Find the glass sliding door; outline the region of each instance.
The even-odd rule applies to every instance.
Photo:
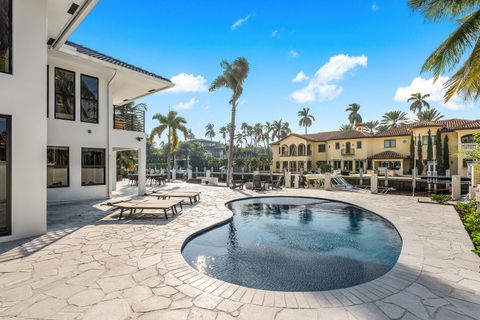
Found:
[[[4,116],[0,115],[0,236],[11,234],[11,205],[10,201],[11,185],[11,120],[9,116]]]

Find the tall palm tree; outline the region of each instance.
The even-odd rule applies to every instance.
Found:
[[[206,129],[205,136],[210,138],[211,142],[212,141],[216,134],[214,128],[214,124],[210,123],[208,123],[205,128]]]
[[[259,123],[257,123],[253,126],[252,131],[254,137],[255,147],[258,147],[258,145],[262,140],[263,142],[263,132],[264,128],[263,124]]]
[[[417,115],[418,121],[436,121],[441,119],[444,117],[439,111],[434,108],[433,108],[418,112]]]
[[[360,108],[360,105],[357,103],[351,103],[353,104],[349,104],[345,111],[348,112],[349,112],[348,119],[350,124],[354,125],[362,123],[362,118],[360,114],[358,113]]]
[[[480,95],[480,20],[480,9],[478,0],[409,0],[409,5],[412,10],[421,12],[428,20],[437,22],[438,21],[448,19],[455,23],[457,27],[431,55],[427,59],[422,68],[422,72],[432,72],[436,81],[443,74],[453,70],[459,63],[463,62],[463,64],[444,84],[446,91],[444,97],[445,102],[449,101],[456,93],[466,99],[470,98],[477,99]],[[463,57],[466,52],[470,53],[467,57]]]
[[[190,140],[194,140],[195,138],[195,136],[191,129],[188,129],[187,139]]]
[[[210,92],[215,91],[223,87],[230,89],[232,93],[229,103],[231,106],[231,126],[229,134],[228,164],[227,165],[227,186],[230,186],[230,183],[233,177],[232,173],[233,165],[233,154],[234,140],[235,124],[236,110],[240,96],[243,92],[243,84],[248,75],[249,69],[248,61],[245,58],[241,57],[236,59],[231,63],[223,60],[220,65],[224,72],[213,81],[209,89]]]
[[[149,140],[152,143],[155,137],[160,138],[162,134],[166,131],[167,135],[167,143],[168,141],[167,150],[167,174],[169,179],[170,175],[171,163],[171,158],[175,153],[179,145],[179,133],[183,133],[185,140],[188,134],[188,130],[185,125],[187,124],[186,119],[178,115],[177,111],[171,111],[166,115],[156,113],[151,119],[159,121],[159,125],[153,128],[150,134]]]
[[[430,97],[430,94],[427,94],[423,95],[420,93],[413,93],[407,101],[407,102],[411,102],[410,106],[410,110],[415,113],[417,112],[421,112],[423,108],[429,109],[430,107],[429,103],[426,100],[426,98]]]
[[[348,124],[344,124],[340,126],[339,130],[342,131],[349,131],[354,130],[354,128],[353,124],[349,123]]]
[[[382,116],[381,125],[386,127],[387,128],[396,128],[400,126],[404,125],[408,123],[407,113],[402,111],[391,111],[386,113]]]
[[[376,121],[372,121],[366,122],[364,124],[365,128],[367,128],[370,134],[374,134],[378,127],[380,123],[379,122],[379,121],[374,120]]]
[[[305,134],[307,134],[307,128],[311,126],[313,121],[315,121],[315,120],[314,116],[310,114],[310,109],[304,107],[302,110],[298,111],[298,116],[300,117],[299,124],[300,126],[304,127],[305,131]]]
[[[287,136],[291,131],[289,127],[289,123],[288,122],[284,122],[280,119],[281,120],[274,120],[271,126],[271,130],[272,140],[282,139],[283,138]]]

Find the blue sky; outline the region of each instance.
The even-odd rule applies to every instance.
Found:
[[[431,105],[437,108],[448,118],[479,118],[478,105],[466,104],[458,98],[446,106],[441,101],[441,81],[433,86],[430,74],[419,74],[425,59],[454,27],[450,22],[428,23],[419,15],[408,10],[407,0],[272,1],[244,1],[232,3],[228,1],[214,1],[102,0],[73,35],[71,40],[134,64],[161,75],[178,80],[178,89],[142,99],[149,105],[147,131],[155,125],[150,116],[157,112],[166,113],[171,108],[179,111],[198,138],[204,136],[204,127],[209,122],[215,123],[216,130],[230,120],[229,92],[225,89],[209,94],[205,89],[221,71],[219,64],[222,59],[232,60],[240,55],[247,58],[251,67],[238,110],[237,123],[246,122],[251,124],[281,119],[288,121],[294,131],[303,132],[298,125],[297,111],[308,106],[316,119],[309,132],[334,130],[347,121],[346,106],[353,102],[359,103],[364,121],[379,119],[384,112],[394,110],[408,111],[408,106],[404,101],[410,92],[432,93]]]

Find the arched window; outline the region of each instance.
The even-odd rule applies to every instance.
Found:
[[[475,142],[473,138],[473,135],[471,134],[467,135],[465,135],[461,137],[461,143],[473,143]]]
[[[299,144],[298,147],[298,155],[301,156],[305,156],[305,145],[303,144]]]
[[[289,151],[289,155],[292,156],[296,156],[297,154],[297,149],[296,145],[292,144],[291,146],[290,144]]]

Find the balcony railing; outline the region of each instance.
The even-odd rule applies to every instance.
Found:
[[[462,143],[461,146],[463,150],[475,150],[477,148],[477,144],[475,143]]]
[[[348,149],[342,148],[341,151],[342,156],[350,156],[355,155],[355,149],[353,148]]]
[[[141,132],[145,132],[145,111],[141,109],[135,108],[130,108],[123,106],[114,106],[114,119],[113,121],[114,129]]]

